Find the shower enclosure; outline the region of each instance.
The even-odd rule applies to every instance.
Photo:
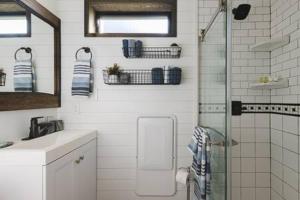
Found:
[[[199,125],[208,129],[210,137],[212,141],[211,158],[211,165],[212,175],[210,200],[230,200],[230,190],[226,189],[230,187],[230,179],[227,175],[230,168],[230,148],[231,144],[230,129],[231,106],[230,93],[230,79],[231,41],[231,36],[230,32],[231,28],[230,24],[231,20],[231,13],[229,3],[225,0],[220,0],[219,7],[206,28],[200,31],[199,52],[199,121]]]

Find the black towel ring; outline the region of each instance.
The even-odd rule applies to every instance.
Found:
[[[88,47],[83,47],[79,49],[78,49],[76,53],[76,57],[75,55],[76,60],[78,60],[78,53],[83,50],[86,54],[90,54],[90,62],[92,60],[93,56],[91,49]]]
[[[24,51],[28,54],[30,54],[30,59],[32,62],[32,49],[29,47],[22,47],[20,48],[16,51],[14,56],[16,61],[19,59],[17,59],[17,55],[20,51]]]

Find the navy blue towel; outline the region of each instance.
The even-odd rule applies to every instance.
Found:
[[[181,76],[182,72],[181,68],[175,67],[173,68],[169,68],[168,75],[169,75],[169,79],[168,83],[171,84],[180,84],[181,80]]]
[[[128,44],[129,44],[127,39],[124,39],[123,42],[123,51],[124,57],[128,58],[129,57],[129,53]]]
[[[136,57],[142,57],[142,49],[143,45],[142,41],[138,40],[138,42],[137,40],[135,44],[136,52]]]
[[[164,70],[161,68],[153,68],[152,71],[152,83],[155,84],[164,84]]]

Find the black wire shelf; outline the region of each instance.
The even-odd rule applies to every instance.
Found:
[[[181,57],[182,48],[177,46],[173,46],[175,47],[145,47],[137,48],[131,47],[127,48],[123,48],[123,53],[126,58],[131,59],[145,58],[150,59],[177,59]]]
[[[163,68],[155,68],[151,70],[121,70],[119,74],[109,75],[108,70],[103,70],[103,75],[104,83],[108,85],[179,85],[181,82],[181,78],[182,70],[179,68],[173,68],[166,70],[161,69]]]

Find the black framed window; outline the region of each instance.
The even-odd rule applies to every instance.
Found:
[[[4,0],[0,5],[0,37],[30,37],[31,35],[31,14],[28,12],[14,1],[12,0]]]
[[[95,0],[85,0],[85,36],[90,37],[136,37],[140,36],[155,37],[176,37],[177,33],[177,0],[141,0],[137,1],[133,0],[107,0],[103,1]]]

